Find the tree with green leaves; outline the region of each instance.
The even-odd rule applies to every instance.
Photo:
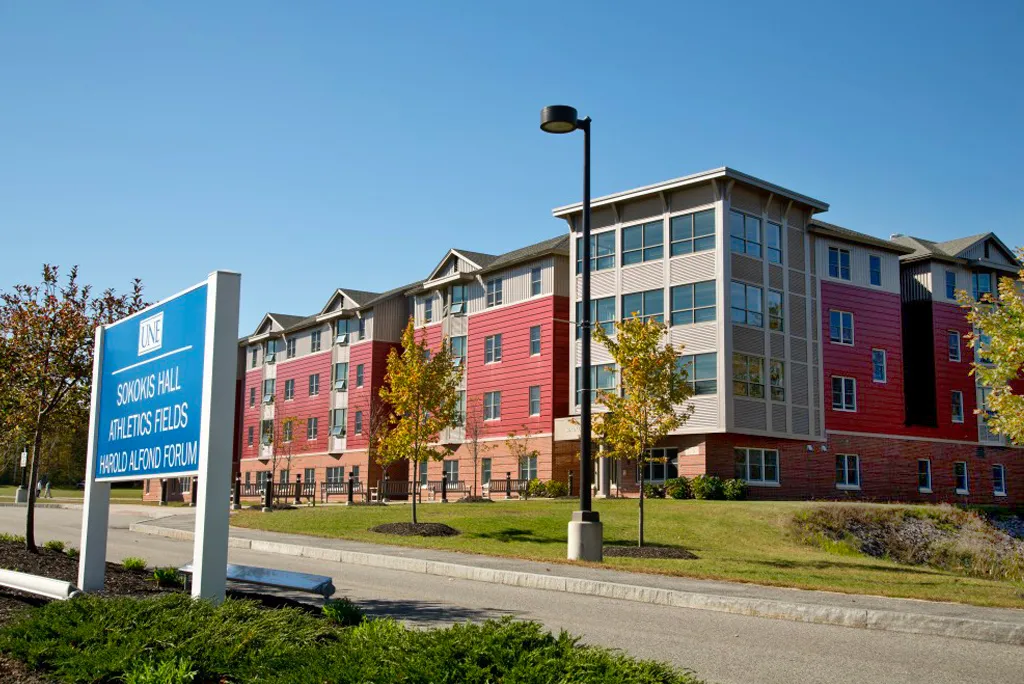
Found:
[[[62,283],[57,266],[43,265],[41,284],[21,284],[0,295],[0,385],[0,432],[10,439],[21,439],[31,447],[30,452],[25,538],[27,550],[35,552],[34,520],[35,486],[38,479],[43,438],[50,430],[88,421],[95,336],[95,328],[115,321],[144,308],[141,280],[133,280],[130,293],[119,295],[109,288],[98,297],[92,296],[92,287],[79,283],[77,266],[71,269]]]
[[[651,460],[651,449],[670,433],[683,425],[693,411],[692,404],[682,411],[677,408],[689,399],[693,392],[686,369],[680,368],[677,362],[683,347],[676,349],[666,341],[666,327],[660,322],[632,317],[616,324],[614,337],[599,326],[594,329],[594,339],[606,347],[619,369],[624,393],[600,392],[596,402],[605,408],[605,412],[595,414],[594,429],[599,442],[604,445],[607,457],[637,464],[640,475],[638,546],[644,545],[644,466]]]
[[[477,497],[477,484],[479,480],[479,462],[484,453],[493,449],[495,444],[483,441],[486,434],[486,424],[484,416],[484,402],[483,395],[477,393],[466,400],[465,415],[461,416],[464,429],[464,443],[468,449],[473,463],[473,483],[471,491],[471,497]]]
[[[441,431],[455,425],[461,368],[454,365],[448,343],[443,343],[432,356],[424,340],[417,341],[411,318],[402,336],[401,350],[393,348],[388,356],[385,384],[380,391],[380,399],[391,408],[390,424],[380,440],[377,450],[377,461],[385,468],[398,460],[408,460],[412,478],[418,472],[419,464],[434,460],[442,460],[450,451],[437,443]],[[413,525],[418,524],[415,493],[411,492]]]
[[[987,425],[994,433],[1004,435],[1016,444],[1024,444],[1024,395],[1020,392],[1024,383],[1024,266],[1015,278],[1005,277],[999,279],[997,299],[986,293],[979,301],[975,301],[964,291],[958,293],[959,302],[968,309],[968,319],[976,330],[967,338],[976,352],[972,371],[990,391],[987,406],[978,408],[978,413],[988,412]],[[1019,249],[1017,258],[1024,264],[1024,249]]]
[[[519,472],[517,478],[524,470],[524,466],[528,465],[531,459],[537,458],[540,455],[538,450],[530,448],[530,441],[533,436],[532,431],[524,424],[519,433],[514,431],[507,433],[505,443],[509,453],[516,461]],[[529,483],[524,484],[528,487]]]

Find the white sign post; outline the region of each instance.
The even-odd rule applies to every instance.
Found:
[[[84,592],[103,589],[111,482],[162,477],[198,476],[193,595],[221,602],[225,593],[237,352],[236,346],[241,275],[219,270],[202,283],[113,324],[97,328],[94,365],[79,576],[79,586]]]

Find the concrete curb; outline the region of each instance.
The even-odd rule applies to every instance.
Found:
[[[229,537],[229,547],[276,554],[300,557],[534,589],[563,592],[652,604],[819,624],[916,634],[924,634],[1024,646],[1024,625],[1006,622],[871,609],[861,609],[743,597],[735,597],[593,580],[487,568],[415,558],[358,552],[270,541]],[[129,531],[185,541],[193,541],[193,531],[159,527],[142,523],[131,523]]]

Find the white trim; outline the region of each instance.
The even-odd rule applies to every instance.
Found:
[[[855,318],[853,312],[840,309],[829,309],[829,319],[830,327],[829,331],[830,339],[830,344],[834,344],[838,345],[851,347],[855,346],[856,341],[855,324]],[[848,314],[850,317],[850,323],[851,343],[842,342],[842,332],[843,328],[842,323],[842,315],[841,317],[839,329],[840,335],[840,340],[836,341],[831,338],[831,313]]]
[[[871,349],[872,355],[871,362],[872,378],[872,382],[879,384],[887,384],[888,372],[887,349],[874,347]],[[874,371],[874,354],[876,351],[882,353],[883,367],[883,379],[879,380],[875,378]]]
[[[911,441],[919,441],[952,444],[964,444],[974,446],[994,446],[988,443],[949,439],[882,433],[872,433],[855,431],[837,430],[828,429],[825,434],[831,434],[845,436],[864,437],[884,439],[891,439]],[[1024,448],[1024,445],[1017,446],[1011,445],[1007,445],[1003,448],[1014,448],[1019,449]]]

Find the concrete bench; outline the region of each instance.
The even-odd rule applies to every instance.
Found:
[[[330,577],[312,574],[233,564],[227,564],[227,579],[231,581],[269,587],[319,594],[325,599],[330,598],[335,592],[335,588]],[[193,564],[189,563],[178,569],[187,577],[191,577],[193,570]]]

